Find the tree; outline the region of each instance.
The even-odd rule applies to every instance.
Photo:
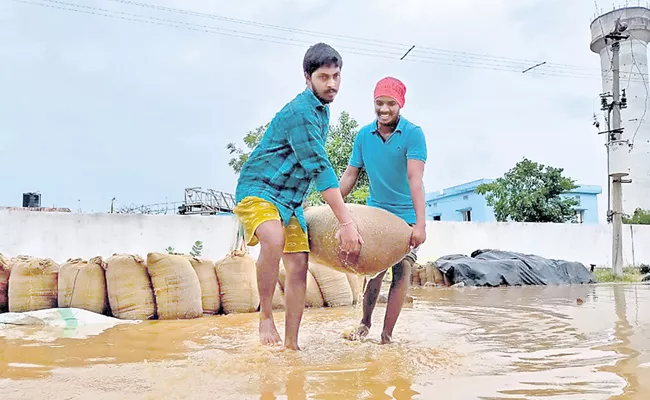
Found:
[[[344,110],[339,117],[337,125],[330,126],[326,147],[326,151],[335,172],[340,177],[348,166],[353,147],[354,141],[358,132],[359,123],[346,112]],[[361,170],[356,186],[356,190],[352,191],[346,200],[349,203],[362,204],[366,204],[366,200],[369,194],[369,181],[365,170]],[[312,186],[307,201],[310,206],[324,204],[321,194],[315,190],[314,184]]]
[[[358,131],[359,123],[345,111],[341,113],[336,125],[330,126],[327,140],[325,148],[329,159],[332,164],[336,174],[340,177],[348,166],[350,156],[352,152],[353,144]],[[240,172],[242,167],[254,149],[260,142],[270,123],[265,124],[245,134],[244,141],[247,149],[238,148],[235,143],[230,143],[226,146],[230,153],[236,156],[230,159],[229,164],[237,174]],[[369,182],[365,170],[362,170],[357,181],[356,189],[348,197],[346,201],[350,203],[365,204],[369,193]],[[307,199],[308,205],[314,205],[323,204],[322,196],[316,191],[313,182]]]
[[[235,153],[235,157],[230,159],[229,164],[237,174],[240,172],[244,164],[247,160],[250,154],[259,143],[271,123],[266,124],[258,127],[246,134],[243,140],[248,150],[247,151],[241,148],[237,147],[235,143],[231,142],[226,147],[229,151],[231,155]]]
[[[634,213],[632,217],[626,215],[623,219],[623,223],[627,224],[650,225],[650,210],[644,210],[640,208],[637,208]]]
[[[573,207],[579,204],[575,198],[562,196],[561,195],[578,187],[572,179],[562,176],[563,169],[542,165],[524,158],[503,176],[490,183],[479,185],[475,192],[486,196],[487,203],[494,208],[496,219],[501,222],[507,221],[526,222],[551,222],[560,223],[576,221],[576,214]]]

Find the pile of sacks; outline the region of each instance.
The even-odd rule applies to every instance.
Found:
[[[423,266],[424,265],[415,264],[411,271],[411,287],[428,286],[448,286],[444,279],[443,275],[434,262],[427,262],[427,264]]]
[[[169,319],[189,319],[208,315],[256,312],[259,307],[255,260],[242,251],[233,251],[224,258],[216,262],[179,254],[148,253],[146,260],[137,255],[116,254],[105,260],[98,256],[89,260],[71,259],[61,266],[50,259],[21,256],[9,259],[0,255],[0,312],[23,312],[54,308],[77,308],[128,320]],[[355,274],[342,272],[311,262],[307,278],[306,307],[332,307],[352,305],[356,303],[361,290],[362,278]],[[284,294],[285,270],[281,267],[273,302],[275,309],[284,309]]]
[[[198,318],[203,315],[255,312],[259,307],[255,260],[241,251],[234,251],[215,263],[181,254],[148,253],[146,260],[137,255],[116,254],[105,260],[98,256],[89,260],[71,259],[61,266],[51,260],[23,256],[7,259],[0,257],[0,311],[22,312],[61,307],[77,308],[130,320]],[[400,261],[409,251],[410,227],[400,218],[384,210],[362,205],[346,205],[362,236],[364,244],[357,260],[352,261],[341,257],[338,234],[339,223],[328,206],[309,207],[304,213],[310,234],[310,259],[305,307],[332,307],[354,305],[362,293],[363,276],[373,276]],[[273,301],[274,309],[284,308],[285,270],[281,267]]]

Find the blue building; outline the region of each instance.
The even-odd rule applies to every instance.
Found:
[[[461,221],[492,222],[496,221],[493,208],[488,205],[484,195],[475,193],[476,188],[483,183],[490,183],[494,179],[482,179],[444,189],[438,192],[431,192],[426,194],[427,212],[427,219],[442,221]],[[577,188],[562,195],[574,197],[580,202],[575,208],[579,223],[598,223],[598,211],[597,196],[603,192],[600,186],[582,185]]]

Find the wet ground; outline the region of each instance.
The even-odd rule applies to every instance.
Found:
[[[83,340],[67,337],[75,333],[36,327],[0,328],[0,394],[2,399],[184,399],[393,399],[650,399],[650,309],[650,285],[592,285],[582,286],[479,289],[471,288],[413,289],[414,305],[405,308],[396,328],[394,345],[380,346],[378,342],[385,307],[377,306],[370,341],[348,343],[341,335],[357,324],[361,314],[359,307],[307,310],[301,334],[302,353],[265,348],[257,344],[257,314],[222,316],[189,321],[157,321],[119,326]],[[277,322],[283,321],[283,314],[277,314]]]

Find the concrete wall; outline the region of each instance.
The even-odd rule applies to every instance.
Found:
[[[457,253],[468,254],[479,248],[493,248],[535,254],[549,258],[563,259],[601,266],[611,266],[611,226],[604,224],[544,224],[522,223],[468,223],[446,222],[429,222],[427,243],[420,249],[419,256],[421,260],[432,260],[443,255]],[[650,226],[624,225],[623,235],[624,241],[624,265],[645,263],[650,264],[650,231]]]
[[[203,255],[211,259],[217,260],[225,255],[234,244],[237,226],[232,216],[186,216],[98,214],[56,213],[14,211],[0,211],[0,253],[12,256],[23,254],[41,257],[48,257],[58,262],[62,262],[72,257],[88,258],[98,255],[107,257],[115,253],[135,253],[144,256],[149,252],[164,252],[169,245],[179,252],[189,252],[196,240],[203,241]]]
[[[152,251],[164,252],[165,247],[172,246],[179,252],[189,252],[194,242],[200,240],[204,244],[203,256],[216,261],[224,256],[234,244],[237,225],[233,216],[162,216],[97,214],[49,213],[16,211],[0,211],[0,253],[12,256],[23,254],[51,258],[58,262],[63,262],[72,257],[87,258],[98,255],[107,257],[115,253],[135,253],[143,256]],[[545,224],[428,222],[428,239],[419,252],[420,262],[432,261],[443,255],[458,253],[468,254],[478,248],[495,248],[522,252],[604,266],[610,264],[610,226],[597,224]],[[650,226],[624,226],[624,263],[629,264],[650,263]],[[259,250],[259,245],[251,250],[252,256],[257,256]]]

